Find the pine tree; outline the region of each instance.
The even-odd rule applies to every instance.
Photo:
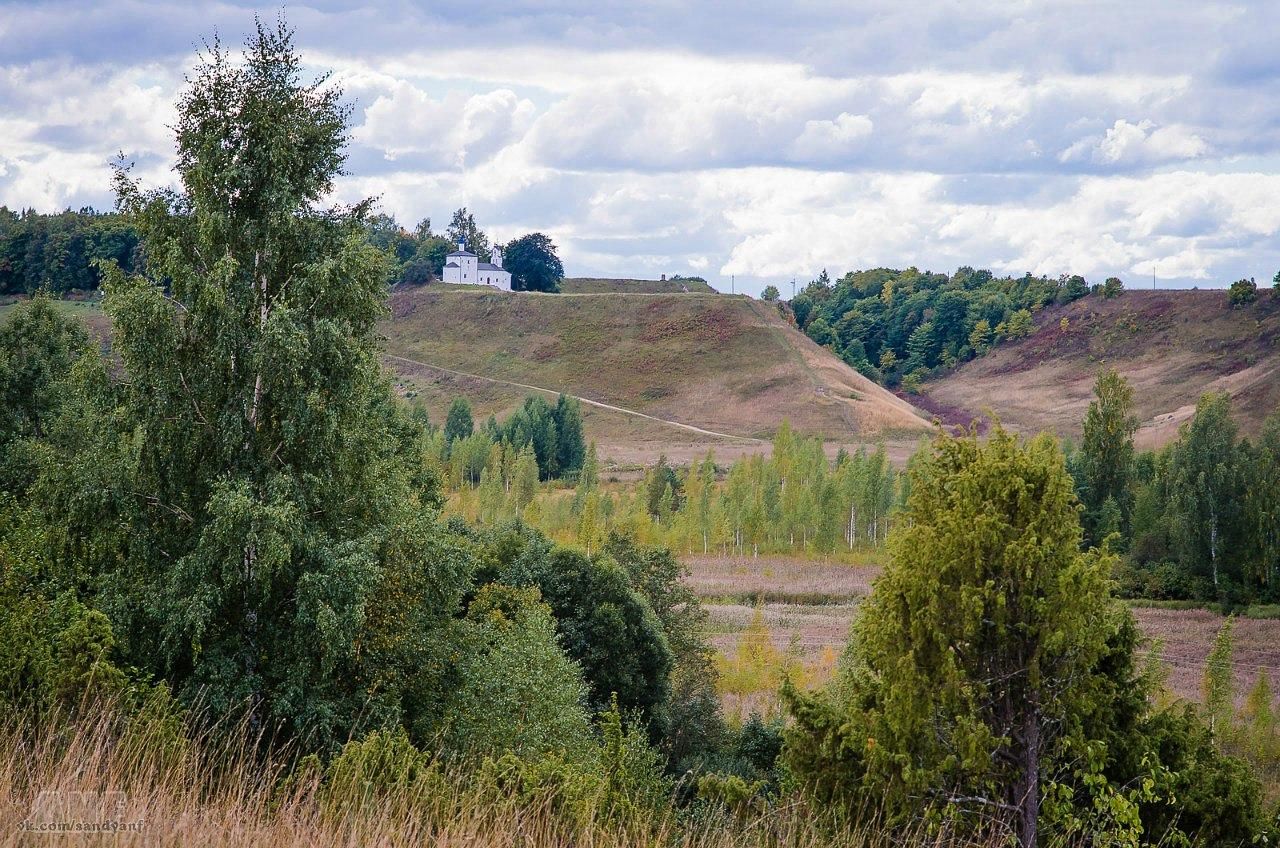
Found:
[[[1247,695],[1242,716],[1248,731],[1248,738],[1251,754],[1256,760],[1274,762],[1277,752],[1276,719],[1274,707],[1274,697],[1267,670],[1259,670],[1255,683]]]
[[[1126,612],[1108,598],[1109,558],[1082,552],[1073,485],[1056,442],[1044,435],[1024,445],[997,425],[987,438],[938,436],[931,450],[914,464],[903,532],[892,534],[889,562],[854,625],[845,677],[832,693],[814,698],[788,693],[798,726],[789,736],[792,772],[815,787],[861,762],[862,779],[820,790],[846,796],[864,791],[890,815],[916,820],[922,801],[936,803],[951,816],[973,808],[984,821],[1004,822],[1024,846],[1036,845],[1042,770],[1065,733],[1087,712],[1095,666]]]
[[[537,492],[539,480],[538,463],[533,449],[530,444],[526,444],[521,450],[516,461],[512,490],[513,504],[517,515],[522,515],[527,507],[532,503]]]

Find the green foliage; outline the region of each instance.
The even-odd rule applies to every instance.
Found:
[[[774,302],[778,301],[781,295],[777,287],[771,284],[764,287],[761,294],[761,299],[767,302]]]
[[[1235,687],[1234,680],[1233,641],[1234,617],[1228,617],[1219,630],[1206,660],[1203,676],[1202,691],[1206,723],[1210,731],[1225,735],[1230,731],[1235,710]]]
[[[1094,386],[1094,398],[1086,412],[1079,458],[1081,469],[1077,487],[1084,509],[1083,522],[1088,540],[1096,545],[1102,544],[1110,532],[1124,531],[1131,496],[1130,485],[1134,453],[1133,436],[1139,425],[1133,410],[1133,392],[1127,381],[1112,369],[1100,371]]]
[[[512,273],[512,289],[518,291],[559,292],[559,282],[564,278],[564,270],[551,239],[543,233],[535,232],[517,238],[507,244],[503,253],[503,267]]]
[[[1113,277],[1109,277],[1104,282],[1102,288],[1101,293],[1104,298],[1109,299],[1117,297],[1123,293],[1124,289],[1123,283],[1119,278]]]
[[[1231,284],[1228,291],[1230,305],[1237,306],[1249,304],[1256,300],[1257,294],[1257,285],[1253,278],[1237,280]]]
[[[1270,494],[1280,485],[1280,414],[1269,418],[1257,443],[1238,438],[1227,395],[1205,395],[1197,405],[1195,417],[1182,427],[1179,440],[1157,453],[1140,456],[1134,468],[1140,470],[1132,486],[1133,509],[1129,590],[1149,597],[1190,598],[1220,602],[1232,607],[1280,599],[1280,507]]]
[[[43,437],[65,391],[63,384],[74,364],[88,349],[87,333],[79,322],[62,314],[45,294],[39,294],[31,300],[16,307],[0,327],[0,451],[15,437]]]
[[[125,217],[117,214],[96,212],[90,208],[47,215],[24,209],[20,214],[0,205],[0,294],[33,293],[43,290],[54,293],[96,289],[103,280],[99,262],[113,263],[131,272],[141,269],[142,261],[138,236]]]
[[[470,404],[465,398],[459,397],[453,400],[448,411],[444,428],[444,440],[446,449],[450,448],[455,441],[469,437],[473,434],[474,426]]]
[[[430,521],[435,495],[422,471],[420,431],[397,406],[379,366],[375,325],[385,309],[385,263],[365,239],[366,205],[319,208],[342,165],[347,114],[341,91],[323,80],[304,84],[288,30],[258,29],[239,61],[214,42],[181,98],[175,125],[180,191],[143,192],[122,169],[115,182],[120,204],[147,246],[147,279],[111,270],[104,289],[123,381],[112,385],[101,367],[81,369],[74,402],[54,428],[38,491],[62,549],[81,558],[100,606],[115,626],[124,660],[173,685],[184,700],[200,700],[217,715],[245,709],[253,723],[320,748],[347,737],[362,724],[398,719],[407,688],[433,642],[424,637],[453,614],[470,562],[440,540]],[[373,613],[412,572],[431,586],[404,607],[409,624],[393,636],[372,631]],[[380,653],[364,649],[369,641],[395,645]],[[388,665],[370,667],[375,653]]]
[[[790,769],[820,797],[866,804],[882,793],[890,816],[914,815],[922,798],[940,814],[962,817],[975,798],[983,815],[1005,822],[1024,844],[1033,844],[1042,769],[1087,704],[1091,692],[1090,675],[1121,615],[1107,598],[1107,560],[1079,553],[1079,531],[1072,485],[1055,442],[1043,436],[1024,446],[997,426],[987,440],[938,436],[930,453],[914,466],[902,531],[890,538],[890,562],[856,622],[844,675],[830,693],[811,697],[789,693],[797,725],[788,735]]]
[[[605,707],[613,694],[626,712],[639,711],[657,737],[667,729],[665,709],[669,696],[672,653],[661,623],[647,600],[632,588],[625,569],[607,559],[592,560],[574,550],[557,548],[531,562],[525,562],[504,581],[516,585],[536,585],[551,608],[565,652],[582,665],[590,688],[590,703],[596,711]]]
[[[890,384],[917,370],[951,365],[973,355],[983,355],[995,342],[1027,336],[1036,329],[1031,313],[1047,304],[1072,300],[1081,295],[1082,278],[994,278],[989,272],[960,267],[951,277],[910,268],[903,270],[881,268],[848,273],[832,286],[815,281],[791,302],[797,323],[819,344],[828,345],[860,371],[869,373],[874,362],[879,377]]]
[[[446,230],[447,241],[451,245],[450,250],[462,243],[466,250],[477,255],[480,262],[488,262],[491,258],[491,251],[487,235],[476,225],[474,215],[468,211],[465,206],[454,211],[451,221]]]
[[[440,741],[444,750],[455,757],[481,758],[510,752],[523,759],[535,759],[553,753],[579,763],[590,756],[592,740],[590,719],[586,710],[587,692],[581,667],[567,657],[556,642],[556,622],[535,589],[520,591],[494,585],[483,587],[469,606],[463,642],[468,648],[466,659],[460,665],[461,685],[450,694]]]
[[[387,803],[402,802],[436,791],[444,779],[427,754],[415,748],[403,730],[372,731],[361,739],[347,742],[323,770],[320,799],[326,808],[337,814],[347,814],[366,808],[384,807]],[[304,772],[316,766],[305,761],[300,770]]]

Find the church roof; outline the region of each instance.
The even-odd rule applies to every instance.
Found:
[[[451,267],[456,268],[460,266],[455,262],[449,262],[443,267],[447,268]]]
[[[475,257],[476,254],[463,250],[459,250],[447,254],[447,257]]]
[[[478,270],[491,271],[504,271],[507,270],[498,265],[491,263],[482,262],[477,265]]]

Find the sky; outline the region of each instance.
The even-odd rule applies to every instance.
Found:
[[[332,73],[353,106],[348,172],[337,184],[338,201],[372,196],[407,228],[429,216],[438,231],[464,205],[496,242],[539,230],[553,237],[569,276],[699,275],[723,290],[755,293],[771,282],[790,294],[790,281],[878,266],[949,271],[965,265],[1011,274],[1082,274],[1092,282],[1118,275],[1129,287],[1224,286],[1243,276],[1269,286],[1280,261],[1280,71],[1280,4],[1127,0],[1123,2],[996,0],[693,3],[596,0],[388,2],[312,1],[283,7],[309,70]],[[204,38],[243,43],[257,13],[274,20],[281,6],[106,0],[37,3],[0,1],[0,205],[49,211],[86,206],[111,209],[108,163],[122,151],[148,185],[171,185],[173,105]]]

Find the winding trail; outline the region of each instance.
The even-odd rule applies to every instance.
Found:
[[[539,392],[554,396],[562,393],[575,398],[584,404],[613,412],[645,419],[701,435],[759,444],[765,444],[762,439],[718,432],[594,400],[582,396],[533,385],[474,374],[444,367],[384,352],[383,358],[452,375]]]

